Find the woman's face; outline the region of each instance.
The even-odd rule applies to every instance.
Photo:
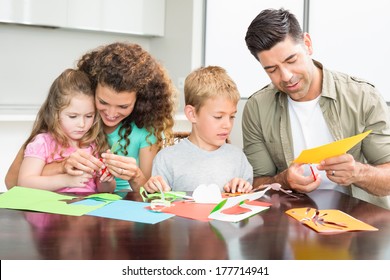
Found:
[[[103,86],[99,84],[96,89],[95,98],[96,108],[102,119],[104,124],[104,129],[107,134],[114,131],[121,121],[131,114],[134,108],[136,100],[136,93],[134,92],[122,91],[124,92],[117,92],[111,88],[106,86]]]

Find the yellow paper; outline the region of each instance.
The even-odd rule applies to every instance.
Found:
[[[301,152],[301,153],[293,162],[297,163],[312,164],[319,164],[323,160],[327,158],[338,156],[344,154],[354,146],[365,138],[371,131],[370,129],[369,131],[347,138],[314,148],[305,150]]]
[[[325,221],[336,223],[343,226],[339,226],[330,224],[314,222],[312,218],[315,215],[316,209],[306,208],[295,208],[286,211],[286,215],[287,214],[318,232],[323,233],[337,233],[349,231],[377,231],[378,229],[359,220],[339,210],[334,209],[326,210],[319,210],[319,216]]]

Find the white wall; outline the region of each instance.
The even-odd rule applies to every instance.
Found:
[[[208,0],[207,4],[205,58],[206,65],[219,65],[225,68],[236,83],[242,97],[248,97],[261,88],[270,82],[268,77],[258,61],[250,54],[245,42],[245,35],[248,27],[252,20],[259,14],[261,10],[268,8],[279,8],[283,7],[292,11],[297,17],[302,25],[303,15],[303,0],[247,0],[243,1],[231,0]],[[221,9],[222,5],[225,8]]]

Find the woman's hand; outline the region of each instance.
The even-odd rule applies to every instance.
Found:
[[[103,162],[107,168],[110,173],[116,177],[125,180],[130,181],[140,176],[141,171],[140,170],[135,159],[131,157],[116,155],[108,152],[102,154]]]

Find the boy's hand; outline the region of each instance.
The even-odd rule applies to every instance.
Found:
[[[247,193],[251,191],[253,187],[252,186],[249,182],[241,178],[234,178],[228,182],[224,187],[224,191],[226,192],[237,193],[235,192]]]
[[[161,176],[153,176],[155,177],[151,177],[144,185],[145,190],[149,193],[153,193],[162,191],[164,192],[172,190]]]

